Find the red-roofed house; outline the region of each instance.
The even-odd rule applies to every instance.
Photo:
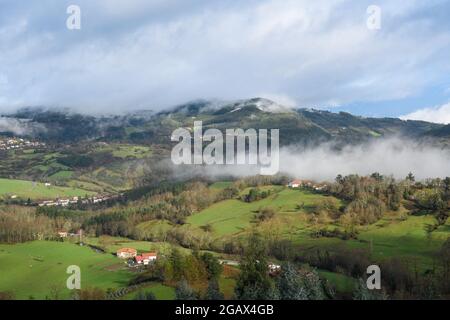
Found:
[[[149,253],[144,253],[135,257],[135,262],[138,264],[148,265],[151,262],[156,260],[157,258],[157,253],[153,252]]]

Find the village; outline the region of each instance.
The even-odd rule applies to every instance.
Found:
[[[84,205],[91,204],[98,204],[117,199],[120,195],[100,195],[96,196],[82,198],[82,197],[75,196],[71,198],[62,198],[54,200],[46,200],[38,203],[38,207],[67,207],[71,205],[76,205],[80,204]],[[45,186],[49,186],[52,184],[46,183]]]
[[[14,138],[16,137],[8,138],[4,138],[0,137],[0,151],[15,150],[27,149],[32,148],[45,147],[46,145],[45,143],[34,141],[27,140],[22,138]]]

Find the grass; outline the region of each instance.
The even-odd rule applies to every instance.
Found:
[[[312,238],[311,234],[314,228],[308,221],[309,213],[320,200],[324,199],[325,196],[302,190],[280,189],[268,198],[250,203],[246,203],[239,200],[228,200],[217,203],[206,209],[189,217],[186,226],[193,233],[200,235],[205,232],[200,227],[207,225],[211,226],[211,236],[218,240],[247,233],[251,228],[256,228],[268,237],[286,238],[291,240],[298,245],[299,250],[313,250],[320,248],[331,251],[343,248],[353,249],[358,248],[367,249],[374,259],[379,260],[396,257],[413,261],[422,269],[433,268],[435,254],[450,235],[450,221],[444,226],[433,232],[431,237],[428,237],[425,231],[425,225],[434,223],[434,218],[430,216],[409,216],[404,213],[389,213],[377,223],[359,228],[358,240],[342,240],[338,238]],[[258,223],[254,222],[254,215],[257,210],[266,207],[272,207],[276,212],[275,217],[266,222]],[[319,226],[331,229],[339,226],[331,224]],[[244,190],[244,194],[249,190]],[[401,217],[406,215],[406,219]]]
[[[86,243],[104,248],[107,252],[112,254],[116,253],[118,249],[125,247],[133,248],[140,252],[150,252],[154,251],[158,252],[158,255],[169,255],[174,245],[164,242],[159,242],[137,241],[131,240],[127,238],[105,236],[98,238],[85,238]],[[182,252],[189,253],[191,250],[176,246]]]
[[[283,189],[265,199],[249,203],[234,199],[219,202],[200,212],[191,216],[187,220],[187,224],[194,229],[198,229],[203,226],[208,225],[212,226],[212,235],[218,237],[236,234],[243,232],[252,226],[252,222],[255,214],[260,208],[269,207],[273,209],[277,212],[276,217],[284,221],[292,219],[296,219],[301,221],[297,218],[309,208],[315,205],[321,200],[325,198],[325,196],[301,190]],[[284,228],[289,229],[292,224],[287,224]],[[303,205],[303,209],[298,208]]]
[[[110,144],[100,148],[95,151],[98,152],[111,152],[114,157],[124,159],[129,158],[140,159],[145,158],[151,156],[152,152],[151,148],[146,146],[133,145],[127,144]]]
[[[171,230],[172,226],[168,221],[164,220],[150,220],[152,221],[147,221],[139,224],[138,226],[137,224],[137,229],[145,232],[146,231],[153,231],[157,230],[166,231]]]
[[[433,263],[433,258],[435,254],[441,247],[443,243],[450,235],[450,233],[442,231],[446,226],[442,227],[437,231],[432,233],[431,237],[428,237],[425,231],[425,225],[434,223],[434,218],[430,216],[409,216],[405,221],[398,220],[384,219],[361,232],[359,239],[372,244],[372,252],[375,257],[381,259],[388,257],[401,257],[413,259],[420,257],[423,263],[431,268]]]
[[[67,242],[34,241],[28,243],[12,245],[0,245],[0,267],[1,271],[0,284],[0,291],[13,291],[17,299],[27,299],[31,296],[36,299],[45,299],[54,287],[59,291],[60,298],[66,298],[70,297],[70,291],[66,287],[66,281],[69,276],[66,272],[67,266],[76,265],[81,268],[81,288],[96,287],[106,289],[126,286],[133,274],[123,267],[124,263],[110,254],[103,254],[95,252],[87,246],[83,247]]]
[[[351,277],[341,274],[338,273],[321,270],[317,271],[321,277],[327,280],[328,280],[329,283],[333,285],[336,290],[337,294],[350,294],[354,291],[356,283],[357,280]]]
[[[429,239],[424,229],[427,224],[435,222],[432,216],[409,216],[406,220],[402,219],[394,219],[390,217],[385,217],[375,224],[361,228],[357,240],[343,240],[336,238],[311,238],[309,230],[306,228],[296,233],[292,238],[299,247],[299,250],[314,250],[320,248],[332,251],[342,248],[357,249],[365,249],[369,251],[374,259],[379,261],[389,258],[398,258],[405,259],[418,266],[418,268],[424,270],[433,268],[434,262],[434,257],[444,242],[450,235],[448,229],[450,221],[444,226],[433,232]]]
[[[49,178],[53,180],[64,180],[72,178],[72,177],[74,173],[73,171],[66,170],[62,170],[50,176]]]
[[[121,299],[124,300],[133,300],[137,294],[137,293],[141,291],[145,293],[150,293],[150,292],[154,294],[157,300],[174,300],[175,298],[175,289],[172,287],[167,286],[159,283],[153,283],[149,285],[139,289],[126,295]]]
[[[93,193],[89,191],[77,188],[62,187],[56,186],[51,186],[47,187],[42,183],[22,180],[6,179],[0,179],[0,196],[9,196],[15,195],[20,198],[25,199],[31,198],[32,200],[45,199],[53,199],[63,197],[83,196],[87,194],[92,195]]]
[[[148,147],[143,146],[125,145],[119,145],[114,148],[114,149],[112,153],[114,157],[123,158],[129,158],[127,157],[135,158],[139,159],[147,157],[151,155],[151,149]]]

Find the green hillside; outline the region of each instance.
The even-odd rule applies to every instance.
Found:
[[[79,188],[61,187],[52,185],[46,187],[44,183],[20,180],[8,179],[0,179],[0,196],[4,197],[9,198],[16,196],[19,198],[26,199],[31,198],[32,200],[45,199],[54,199],[62,197],[71,197],[78,196],[93,195],[94,193],[90,191],[84,190]]]
[[[123,262],[110,254],[97,253],[88,247],[81,247],[77,245],[65,242],[35,241],[30,243],[11,245],[0,245],[0,267],[2,276],[0,278],[0,291],[13,291],[17,299],[28,299],[32,297],[36,299],[43,299],[51,295],[51,291],[56,289],[59,293],[61,298],[68,298],[71,292],[66,287],[66,281],[69,275],[65,272],[69,265],[78,265],[81,270],[81,288],[98,287],[103,289],[123,287],[133,275],[124,268]]]

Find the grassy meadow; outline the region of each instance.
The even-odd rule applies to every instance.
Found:
[[[46,199],[54,199],[62,197],[71,197],[78,196],[93,195],[93,192],[78,188],[72,187],[47,186],[43,183],[22,180],[6,179],[0,179],[0,196],[7,197],[17,196],[18,198],[27,199],[29,198],[33,200]]]
[[[317,249],[327,249],[331,251],[339,249],[366,249],[377,261],[395,257],[411,261],[411,265],[423,271],[433,268],[436,254],[450,234],[450,221],[430,234],[425,231],[426,226],[435,222],[431,215],[411,215],[404,207],[398,212],[388,212],[377,223],[358,227],[358,239],[343,240],[335,237],[315,237],[311,235],[318,228],[341,228],[332,222],[316,225],[311,222],[310,217],[315,206],[329,196],[301,189],[293,189],[277,186],[265,186],[264,190],[271,190],[271,195],[264,199],[248,203],[238,199],[223,200],[187,217],[185,225],[175,225],[165,220],[152,220],[143,222],[136,226],[137,231],[165,234],[173,228],[180,228],[195,236],[207,236],[218,242],[241,237],[256,229],[270,239],[290,239],[298,251],[313,252]],[[0,245],[0,291],[13,291],[18,299],[44,299],[57,289],[61,298],[68,298],[70,293],[64,286],[67,278],[66,269],[69,265],[79,265],[82,271],[82,287],[98,287],[106,290],[126,287],[133,276],[132,272],[126,268],[124,262],[113,255],[119,248],[130,247],[142,252],[157,251],[159,256],[169,255],[172,248],[177,247],[182,253],[189,254],[192,250],[164,242],[137,241],[120,237],[103,236],[99,237],[86,237],[85,243],[103,248],[107,253],[99,253],[86,246],[82,247],[68,242],[56,242],[38,241],[13,245]],[[44,197],[48,198],[60,196],[63,190],[66,196],[87,194],[85,190],[73,188],[44,187],[41,183],[33,186],[32,182],[0,179],[0,194],[15,194],[35,198]],[[350,296],[357,280],[339,273],[319,270],[320,275],[331,283],[342,296]],[[237,268],[226,266],[219,280],[219,285],[226,298],[232,298],[238,272]],[[140,290],[153,293],[157,299],[174,299],[174,288],[157,282],[144,285]],[[274,217],[266,221],[257,221],[254,214],[263,208],[271,208],[275,213]],[[230,186],[230,182],[220,182],[209,186],[216,191]],[[132,292],[121,298],[133,299],[137,292]],[[249,192],[249,188],[241,191],[241,196]],[[232,256],[225,257],[238,260],[240,258]],[[330,197],[341,204],[340,200]],[[213,253],[219,257],[221,253]]]
[[[126,269],[123,261],[110,254],[99,253],[86,246],[83,247],[67,242],[35,241],[22,244],[10,245],[0,244],[0,291],[13,291],[17,299],[44,299],[51,296],[51,291],[58,292],[61,299],[70,297],[70,291],[66,287],[66,281],[69,276],[66,272],[67,266],[76,265],[81,268],[81,288],[98,287],[103,289],[124,287],[133,274]]]
[[[434,218],[428,215],[418,216],[409,215],[404,209],[397,213],[391,211],[376,223],[359,228],[358,239],[343,240],[335,237],[312,237],[312,232],[318,228],[342,228],[338,225],[331,223],[320,225],[313,225],[309,220],[311,209],[327,196],[304,190],[283,188],[272,186],[273,193],[267,198],[249,203],[236,199],[222,201],[188,217],[185,225],[180,227],[197,236],[207,235],[219,241],[244,235],[254,228],[269,237],[290,239],[300,250],[311,251],[318,249],[327,249],[331,251],[338,248],[353,248],[367,249],[373,257],[379,260],[395,257],[409,259],[421,269],[432,268],[435,254],[449,236],[450,222],[440,227],[429,236],[425,231],[426,225],[434,223]],[[166,221],[148,221],[137,226],[143,230],[159,233],[169,230],[173,225]],[[259,209],[267,207],[272,208],[276,212],[274,218],[263,222],[255,221],[255,214]],[[214,183],[211,188],[216,189],[225,188],[229,183]],[[241,194],[245,194],[249,190],[244,190]],[[208,226],[207,232],[204,226]]]

